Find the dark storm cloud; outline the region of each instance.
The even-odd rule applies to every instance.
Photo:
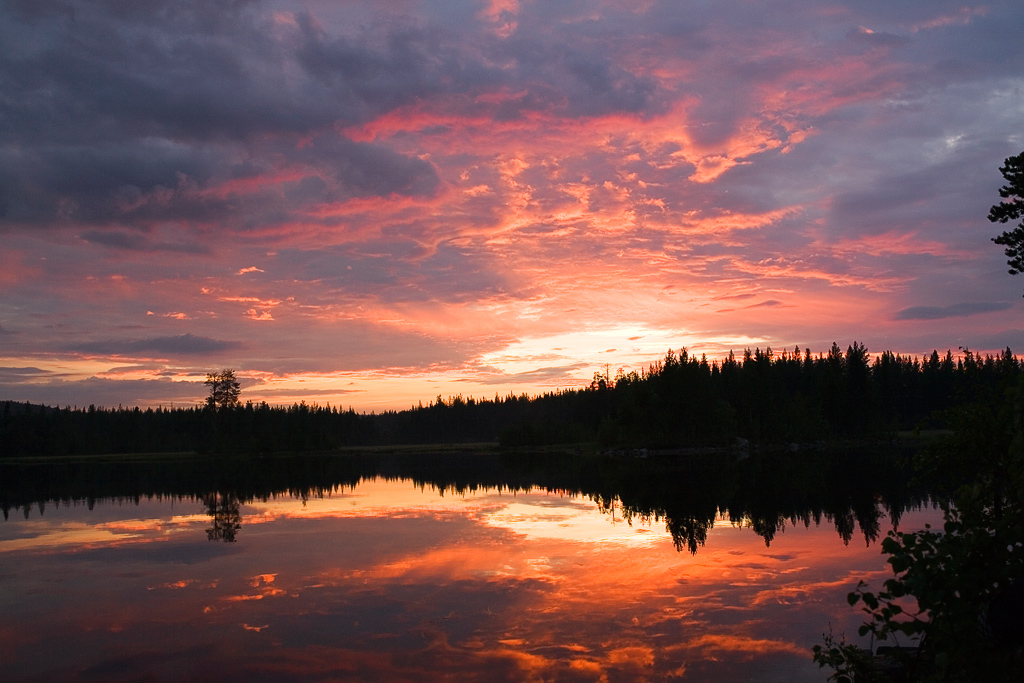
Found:
[[[67,346],[66,350],[79,353],[103,355],[164,354],[185,356],[207,354],[239,349],[243,346],[240,342],[219,340],[190,334],[129,340],[110,340],[80,343]]]
[[[896,313],[895,320],[932,320],[957,317],[962,317],[1010,309],[1012,304],[1004,302],[980,302],[978,303],[960,303],[942,307],[928,306],[918,306],[906,308]]]

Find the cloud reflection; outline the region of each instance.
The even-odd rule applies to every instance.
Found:
[[[461,494],[413,485],[411,481],[378,479],[305,500],[285,496],[240,506],[244,527],[235,544],[209,544],[203,532],[209,518],[198,513],[177,515],[166,503],[146,502],[147,515],[135,516],[133,506],[49,509],[36,520],[11,519],[1,527],[5,546],[3,611],[20,630],[10,671],[13,678],[99,676],[112,680],[141,675],[159,677],[171,667],[177,676],[196,677],[219,667],[246,681],[294,676],[310,681],[345,677],[429,681],[457,677],[467,680],[663,680],[684,675],[721,682],[770,674],[789,680],[818,680],[808,653],[827,622],[850,632],[858,619],[841,598],[859,578],[882,570],[877,547],[848,546],[831,528],[788,526],[768,546],[750,528],[718,519],[698,555],[677,552],[666,530],[634,526],[585,498],[535,491],[511,493],[482,488]],[[157,547],[180,559],[156,564],[142,553]],[[111,632],[130,635],[115,655],[110,649]],[[70,601],[44,598],[58,588],[76,596]],[[59,638],[70,646],[53,654],[50,638]],[[923,521],[908,514],[903,527]],[[168,517],[153,516],[162,505]]]
[[[23,522],[18,528],[19,536],[12,538],[0,538],[0,553],[65,546],[79,546],[89,548],[127,543],[142,543],[165,539],[171,534],[191,531],[198,525],[207,522],[206,515],[175,515],[168,519],[133,519],[95,524],[90,524],[84,521],[73,521],[55,525],[44,519]]]

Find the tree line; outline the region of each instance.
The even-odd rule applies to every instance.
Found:
[[[715,362],[679,349],[643,370],[623,373],[614,378],[597,373],[589,386],[528,396],[524,394],[482,399],[455,396],[405,410],[367,413],[302,403],[281,407],[260,403],[211,400],[202,406],[182,408],[57,408],[6,401],[0,407],[0,456],[21,456],[177,452],[264,452],[326,451],[348,446],[488,442],[499,441],[504,448],[571,444],[613,448],[727,447],[739,438],[761,445],[892,437],[899,430],[946,428],[950,409],[968,404],[996,405],[1016,383],[1024,365],[1008,348],[1000,354],[981,356],[970,351],[937,353],[922,358],[885,352],[872,358],[865,346],[855,342],[844,351],[835,343],[827,353],[812,354],[810,350],[748,350]]]

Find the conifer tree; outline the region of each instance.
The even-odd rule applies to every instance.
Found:
[[[1000,170],[1007,184],[999,189],[999,194],[1005,200],[991,207],[988,217],[989,221],[1004,223],[1024,217],[1024,151],[1020,154],[1007,158]],[[1004,246],[1010,275],[1014,275],[1024,271],[1024,221],[1021,221],[1013,230],[1004,232],[993,239],[994,243]]]
[[[232,369],[224,369],[217,373],[207,373],[205,384],[209,387],[210,394],[207,398],[207,406],[218,409],[234,407],[239,405],[240,386]]]

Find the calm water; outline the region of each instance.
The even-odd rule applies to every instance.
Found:
[[[880,494],[867,492],[876,515],[854,524],[851,510],[868,504],[851,499],[847,513],[812,507],[801,513],[775,511],[770,531],[764,519],[719,508],[681,520],[665,501],[630,501],[638,484],[622,484],[621,468],[604,477],[605,494],[523,483],[556,475],[516,472],[513,484],[487,483],[493,468],[466,484],[427,481],[421,461],[414,476],[402,476],[402,465],[371,473],[321,474],[326,484],[299,494],[246,495],[220,490],[201,496],[147,489],[146,482],[123,483],[140,501],[104,499],[70,505],[81,496],[48,482],[51,503],[24,509],[25,490],[55,476],[0,470],[8,483],[3,505],[10,515],[0,528],[0,680],[627,681],[823,681],[809,654],[828,625],[855,637],[858,616],[844,597],[859,579],[880,581],[889,575],[874,537],[891,526]],[[727,480],[734,488],[750,478],[750,465],[728,466]],[[900,528],[921,527],[934,511],[903,513]],[[696,490],[707,490],[689,470],[678,476]],[[687,547],[696,534],[695,554]]]

